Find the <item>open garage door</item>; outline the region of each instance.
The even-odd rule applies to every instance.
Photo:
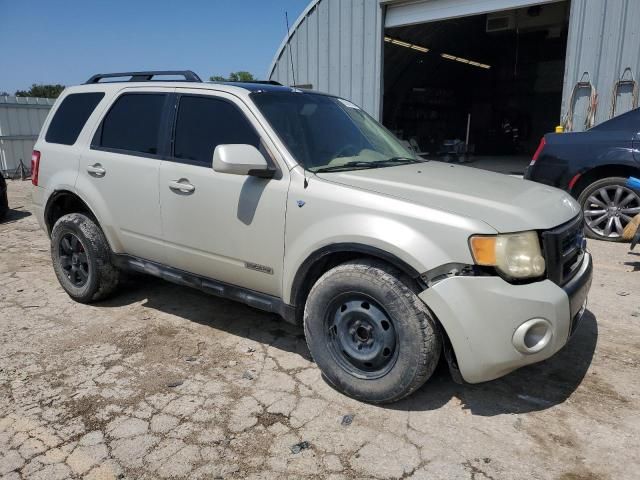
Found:
[[[399,27],[441,20],[507,10],[556,2],[560,0],[549,0],[545,1],[535,0],[426,0],[419,2],[415,2],[397,5],[390,5],[387,9],[385,19],[385,28]]]
[[[522,174],[543,135],[553,130],[560,122],[570,2],[566,1],[540,3],[522,0],[478,1],[433,0],[389,8],[386,17],[384,59],[383,123],[425,158],[457,162],[472,162],[476,166],[512,174]],[[499,3],[501,10],[488,13],[476,13],[480,10],[495,9]],[[509,4],[519,8],[504,9]]]

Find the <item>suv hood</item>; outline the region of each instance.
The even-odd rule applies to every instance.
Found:
[[[574,218],[580,211],[578,204],[567,194],[559,189],[505,175],[478,169],[434,161],[424,163],[344,172],[329,172],[316,174],[324,180],[395,197],[421,205],[465,216],[483,221],[501,233],[553,228]]]

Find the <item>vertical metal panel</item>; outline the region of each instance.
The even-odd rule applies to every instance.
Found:
[[[363,105],[363,81],[364,75],[358,75],[358,72],[364,72],[364,17],[364,0],[353,0],[352,5],[351,26],[350,24],[352,48],[350,84],[350,97],[357,105]]]
[[[341,26],[340,9],[340,0],[322,0],[321,3],[328,2],[329,10],[329,42],[328,46],[329,54],[329,88],[328,92],[339,95],[340,94],[341,76],[342,73],[339,62],[340,58],[341,43],[340,30]],[[318,45],[318,48],[327,48],[327,45]]]
[[[378,0],[313,0],[294,25],[289,36],[283,43],[279,50],[269,73],[269,78],[288,85],[293,85],[289,48],[292,48],[296,85],[310,85],[315,89],[344,97],[361,106],[377,119],[380,113],[380,97],[382,50],[382,8]]]
[[[318,62],[319,50],[315,48],[309,48],[310,45],[318,45],[318,13],[309,17],[308,21],[306,22],[307,26],[307,65],[308,71],[307,76],[311,85],[317,86],[319,81],[318,68]]]
[[[351,76],[353,72],[352,68],[351,57],[353,52],[351,24],[352,4],[351,0],[340,0],[340,27],[339,31],[340,39],[340,71],[341,73],[339,95],[346,98],[352,99],[351,92]]]
[[[636,81],[640,80],[640,4],[639,0],[572,0],[562,108],[563,118],[571,106],[571,95],[575,85],[582,79],[588,79],[594,86],[598,94],[598,102],[595,120],[595,125],[610,118],[615,84],[628,69]],[[574,131],[584,131],[585,110],[589,103],[584,93],[573,101],[574,115]],[[631,90],[620,89],[616,101],[616,114],[621,114],[631,108]]]
[[[19,165],[21,160],[28,167],[30,162],[33,146],[49,111],[54,103],[53,99],[18,97],[0,97],[0,171],[5,172],[15,170]]]
[[[330,54],[329,49],[325,46],[329,45],[329,2],[324,1],[319,3],[316,8],[316,15],[318,26],[318,71],[319,69],[317,88],[315,84],[311,84],[320,91],[330,91],[330,77],[329,60]],[[319,48],[323,44],[326,48]]]

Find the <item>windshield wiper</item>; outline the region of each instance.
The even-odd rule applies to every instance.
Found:
[[[420,160],[415,158],[403,157],[397,156],[399,157],[392,157],[385,160],[381,160],[376,162],[376,163],[381,164],[391,164],[389,163],[398,164],[405,164],[422,163],[426,161],[425,159]]]
[[[360,168],[364,169],[368,168],[370,169],[379,167],[378,162],[355,161],[351,161],[344,164],[328,166],[316,169],[311,171],[315,173],[319,173],[336,171],[353,169],[356,168]]]

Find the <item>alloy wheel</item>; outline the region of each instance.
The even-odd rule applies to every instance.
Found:
[[[59,245],[59,259],[60,265],[70,282],[76,287],[81,287],[85,285],[89,278],[89,265],[86,251],[81,241],[72,233],[66,233],[61,237]]]
[[[586,200],[584,204],[583,211],[586,223],[593,232],[600,236],[607,238],[617,238],[621,237],[625,226],[632,220],[634,216],[640,213],[640,196],[632,190],[622,185],[607,185],[593,192]]]

